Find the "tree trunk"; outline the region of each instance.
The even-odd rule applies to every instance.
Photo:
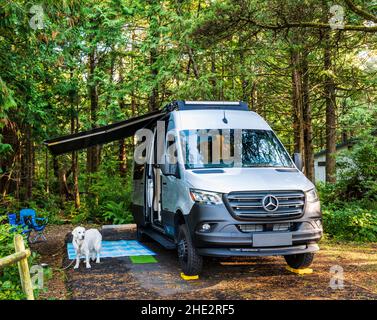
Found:
[[[149,17],[150,24],[149,29],[149,35],[151,43],[151,48],[149,52],[150,56],[149,58],[152,87],[149,97],[149,111],[154,111],[158,109],[158,86],[157,82],[158,68],[156,64],[158,57],[158,51],[157,49],[159,45],[160,40],[159,23],[159,10],[161,5],[159,1],[153,0],[149,3],[151,4],[150,8]]]
[[[306,163],[304,148],[304,130],[303,107],[303,100],[302,79],[301,56],[300,52],[296,50],[292,50],[291,53],[292,80],[292,99],[294,138],[294,153],[300,153],[304,164]],[[306,168],[304,166],[304,173],[306,172]]]
[[[251,92],[251,110],[257,112],[258,112],[258,95],[257,82],[255,79],[252,85]]]
[[[73,185],[73,194],[75,206],[76,209],[80,208],[80,197],[78,183],[78,155],[77,151],[73,151],[71,156],[72,158],[71,167],[72,165]],[[72,134],[76,132],[77,132],[77,126],[75,126],[75,120],[78,118],[75,116],[74,107],[72,103],[71,127],[71,132]],[[71,101],[73,104],[73,99]]]
[[[330,36],[327,32],[326,41],[324,51],[324,68],[326,72],[325,79],[324,87],[326,107],[326,182],[331,183],[336,183],[336,161],[335,157],[336,151],[336,99],[335,84],[332,73],[333,72],[331,47],[330,40]]]
[[[96,66],[96,62],[95,53],[93,49],[89,56],[89,71],[88,80],[89,86],[90,108],[90,117],[92,128],[96,128],[97,124],[98,98],[98,87],[96,82],[94,79]],[[87,153],[87,166],[88,172],[93,173],[97,171],[99,166],[100,158],[100,146],[94,146],[88,148]]]
[[[309,94],[309,70],[307,57],[307,53],[306,51],[302,58],[303,87],[303,107],[304,137],[304,141],[305,163],[306,173],[306,177],[314,183],[315,182],[314,169],[314,156],[312,140],[313,140],[312,115]]]
[[[158,89],[157,84],[154,84],[150,95],[149,98],[149,111],[154,111],[158,109]],[[155,82],[158,74],[158,71],[156,65],[155,66],[157,59],[157,50],[155,49],[151,49],[150,52],[150,61],[151,69],[152,81]]]
[[[32,198],[33,176],[33,151],[32,134],[32,130],[30,125],[27,125],[26,128],[26,152],[25,156],[26,160],[25,166],[26,172],[26,185],[25,200],[29,200]]]
[[[121,177],[125,177],[126,175],[127,168],[126,149],[125,139],[120,139],[118,145],[119,146],[118,153],[119,169],[119,173]],[[125,110],[125,103],[123,98],[122,96],[119,100],[119,105],[121,110]],[[131,110],[133,114],[135,106],[133,104],[135,103],[133,98],[132,97],[131,104]]]
[[[49,162],[48,151],[46,147],[45,158],[45,191],[48,195],[49,193]]]
[[[118,158],[119,162],[119,172],[121,177],[125,177],[126,176],[127,168],[126,149],[125,139],[121,139],[120,141],[119,139],[119,154]]]

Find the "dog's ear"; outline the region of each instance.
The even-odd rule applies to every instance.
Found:
[[[75,237],[77,236],[77,232],[76,228],[71,232],[74,238]]]

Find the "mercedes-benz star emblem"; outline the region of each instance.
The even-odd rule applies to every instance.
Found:
[[[271,195],[267,195],[263,198],[262,203],[263,207],[266,211],[273,212],[277,210],[279,206],[279,202],[277,198],[275,196]]]

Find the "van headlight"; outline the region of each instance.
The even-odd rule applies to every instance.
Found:
[[[205,204],[215,205],[223,203],[222,202],[222,197],[220,193],[206,191],[200,190],[190,189],[190,195],[192,200],[198,203]]]
[[[315,202],[319,200],[316,190],[317,189],[313,189],[311,190],[306,192],[306,200],[309,202]]]

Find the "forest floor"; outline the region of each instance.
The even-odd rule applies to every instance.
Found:
[[[206,262],[199,280],[188,281],[182,280],[176,252],[165,250],[153,241],[144,244],[156,253],[157,263],[147,264],[133,264],[128,257],[102,259],[100,264],[92,263],[92,268],[87,270],[82,262],[78,270],[73,270],[73,265],[65,270],[61,270],[71,263],[67,256],[66,241],[70,241],[70,231],[74,228],[70,225],[51,225],[46,228],[48,241],[32,245],[31,249],[40,252],[41,262],[48,263],[54,274],[47,284],[47,291],[40,293],[40,299],[277,299],[281,300],[294,299],[377,299],[377,244],[340,243],[324,240],[320,243],[321,250],[317,253],[312,267],[314,272],[308,275],[300,276],[285,270],[286,264],[282,257],[268,257],[241,259],[229,259],[223,260],[211,259]],[[103,232],[103,240],[135,239],[135,227],[120,231]],[[333,266],[341,266],[344,272],[344,288],[335,290],[330,287],[330,279],[334,274],[329,269]]]

